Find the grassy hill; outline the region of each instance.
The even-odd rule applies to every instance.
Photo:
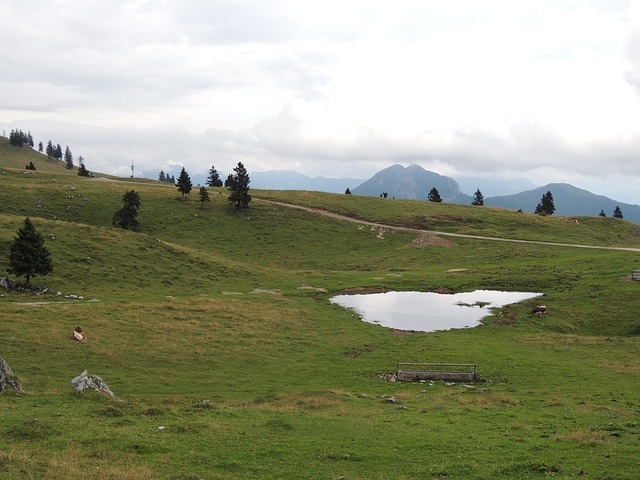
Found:
[[[0,290],[0,356],[8,362],[25,387],[25,394],[0,393],[0,479],[131,479],[342,478],[346,479],[451,478],[633,478],[638,470],[639,340],[640,283],[628,280],[631,269],[640,267],[640,253],[440,236],[452,243],[439,242],[418,232],[365,226],[265,201],[269,200],[311,207],[373,222],[487,237],[640,248],[637,225],[608,217],[542,217],[501,209],[293,191],[254,191],[250,210],[237,215],[228,207],[225,190],[210,189],[212,202],[202,209],[195,191],[184,201],[174,187],[154,181],[81,177],[32,150],[15,149],[0,139],[0,273],[6,271],[9,247],[25,216],[31,217],[53,255],[54,272],[33,282],[49,291],[42,295]],[[355,314],[328,302],[333,293],[362,288],[430,291],[444,287],[454,290],[494,289],[540,291],[549,310],[547,318],[529,316],[531,301],[503,308],[476,329],[428,333],[398,332],[360,321]],[[402,384],[384,380],[398,362],[478,362],[482,379],[478,385]],[[140,233],[113,229],[110,221],[127,189],[135,189],[141,196]],[[71,392],[70,380],[85,370],[100,375],[116,394],[115,399]],[[82,325],[89,337],[84,344],[70,339],[75,325]],[[37,166],[32,174],[22,169],[30,160]]]

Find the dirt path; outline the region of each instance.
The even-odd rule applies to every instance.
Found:
[[[566,247],[633,252],[640,253],[640,248],[628,247],[618,247],[562,243],[531,240],[511,239],[505,238],[453,233],[407,227],[396,226],[357,219],[344,215],[317,208],[309,207],[270,200],[253,197],[253,200],[306,211],[312,213],[340,220],[352,222],[358,224],[399,231],[407,231],[438,236],[464,238],[491,241],[542,245]]]

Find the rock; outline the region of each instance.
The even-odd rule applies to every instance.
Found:
[[[0,392],[11,389],[20,392],[24,391],[22,386],[20,382],[4,359],[0,358]]]
[[[99,393],[103,393],[113,397],[113,393],[104,381],[97,375],[88,376],[88,372],[85,370],[71,381],[72,388],[78,393],[83,394],[86,390],[91,389]]]

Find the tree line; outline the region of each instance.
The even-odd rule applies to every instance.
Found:
[[[67,169],[72,170],[74,167],[73,154],[67,144],[64,153],[60,144],[54,145],[50,139],[45,147],[41,140],[38,145],[38,153],[45,153],[49,158],[53,158],[59,161],[65,160]],[[33,149],[35,144],[30,130],[26,133],[19,129],[10,131],[9,141],[12,146],[19,147],[28,146]],[[89,177],[93,176],[91,172],[85,168],[83,156],[78,157],[79,165],[78,175]],[[32,161],[24,167],[29,170],[37,170]]]

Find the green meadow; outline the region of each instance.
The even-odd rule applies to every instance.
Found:
[[[548,478],[638,479],[640,470],[640,282],[630,280],[631,269],[640,269],[640,226],[623,220],[597,217],[544,217],[502,209],[310,192],[252,190],[250,209],[236,214],[228,205],[226,189],[209,188],[211,203],[201,206],[196,188],[183,200],[174,186],[144,179],[84,178],[34,151],[12,147],[0,138],[0,277],[6,274],[10,244],[28,215],[52,252],[54,272],[31,281],[48,292],[40,294],[0,289],[0,353],[23,384],[25,393],[0,393],[0,479],[207,479],[515,479]],[[541,292],[543,297],[498,309],[477,328],[428,333],[397,331],[361,321],[356,314],[328,301],[336,293],[383,289],[458,292],[486,289]],[[389,382],[397,362],[479,363],[480,382],[473,384]],[[139,232],[112,228],[111,220],[127,189],[140,193]],[[112,398],[92,392],[76,395],[69,382],[84,370],[102,377],[116,396]],[[84,344],[71,339],[74,326],[81,325],[89,337]],[[532,305],[547,305],[547,317],[531,316]],[[534,243],[490,240],[485,237],[542,242]],[[388,226],[356,223],[344,217]],[[38,170],[23,170],[30,160]]]

